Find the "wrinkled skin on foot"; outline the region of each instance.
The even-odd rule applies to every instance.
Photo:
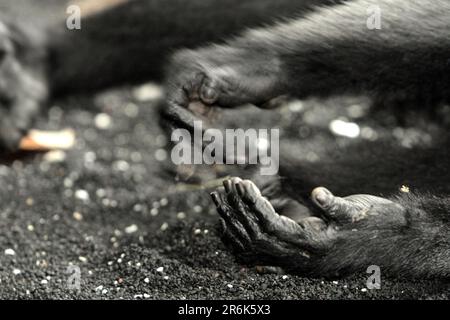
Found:
[[[177,127],[192,129],[194,120],[202,120],[206,122],[210,120],[215,109],[212,107],[232,108],[248,104],[253,104],[263,108],[269,108],[276,107],[284,97],[278,97],[284,92],[280,63],[276,57],[271,57],[269,52],[254,52],[250,50],[235,48],[228,46],[213,46],[197,50],[182,50],[174,55],[167,71],[169,77],[166,81],[167,99],[167,104],[163,109],[163,116]]]
[[[282,266],[286,270],[305,275],[337,277],[356,271],[365,272],[370,265],[379,265],[384,272],[408,274],[410,265],[416,263],[415,258],[409,253],[400,251],[413,245],[414,235],[410,237],[410,232],[415,232],[406,210],[402,205],[387,199],[369,195],[354,195],[342,198],[335,196],[326,188],[320,187],[313,190],[311,197],[312,201],[319,209],[317,216],[304,217],[297,221],[278,214],[268,200],[262,196],[259,190],[251,181],[234,178],[224,181],[224,188],[211,194],[221,218],[224,242],[229,246],[240,261],[249,264]]]
[[[47,89],[45,77],[44,62],[44,54],[41,49],[27,39],[26,35],[12,26],[9,26],[0,20],[0,151],[14,151],[18,148],[20,140],[27,132],[31,127],[35,118],[38,113],[40,106],[47,97]]]

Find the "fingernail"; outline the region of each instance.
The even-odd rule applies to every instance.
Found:
[[[219,197],[217,192],[214,192],[210,193],[210,195],[215,205],[218,206],[220,205]]]
[[[331,196],[330,191],[329,193],[327,189],[320,187],[313,190],[312,195],[315,200],[319,206],[324,207],[328,205],[330,201]]]
[[[243,196],[245,194],[245,190],[241,183],[237,183],[235,184],[236,188],[237,192],[238,192],[239,196]]]
[[[223,185],[226,191],[229,192],[231,189],[231,181],[228,179],[227,179],[223,181]]]

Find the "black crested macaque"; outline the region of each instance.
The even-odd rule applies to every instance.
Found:
[[[427,1],[419,0],[356,0],[328,7],[321,7],[301,18],[286,21],[270,27],[251,30],[224,43],[176,52],[168,69],[166,84],[168,93],[165,117],[175,125],[190,128],[198,116],[198,104],[230,108],[250,103],[264,108],[273,107],[273,99],[285,95],[304,97],[316,96],[323,97],[341,93],[368,94],[378,101],[394,99],[413,101],[423,108],[434,108],[440,103],[449,103],[450,93],[450,2],[446,0]],[[221,218],[225,240],[241,260],[249,264],[274,265],[305,275],[335,277],[358,271],[364,271],[371,265],[378,265],[383,272],[396,276],[450,278],[450,190],[445,187],[449,182],[448,140],[434,150],[434,157],[422,150],[393,157],[390,165],[395,169],[381,172],[381,179],[395,179],[393,173],[408,175],[413,173],[404,168],[407,163],[420,169],[425,180],[431,176],[422,169],[437,166],[444,172],[432,177],[438,184],[414,194],[406,192],[383,197],[358,193],[365,183],[372,184],[380,179],[371,167],[355,166],[353,176],[347,176],[342,184],[313,188],[307,212],[292,219],[278,207],[276,195],[269,201],[252,181],[235,178],[224,181],[224,188],[211,194]],[[304,187],[327,185],[327,177],[336,182],[340,172],[334,163],[316,163],[310,173],[302,164],[286,165],[282,160],[278,195],[305,205]],[[351,165],[367,163],[365,158],[350,150],[346,159]],[[369,28],[367,22],[374,10],[380,14],[380,28]],[[346,193],[345,184],[353,186],[352,193]],[[346,197],[337,197],[332,192],[341,195],[357,193]],[[373,187],[374,193],[387,193]],[[368,155],[377,150],[365,149]],[[327,169],[332,175],[325,175]]]
[[[309,12],[316,4],[333,4],[340,0],[306,0],[298,1],[284,0],[272,1],[250,0],[137,0],[129,1],[88,16],[81,19],[81,30],[69,30],[66,25],[65,6],[61,10],[61,19],[55,18],[49,23],[22,14],[18,19],[13,10],[17,5],[16,0],[1,0],[0,6],[0,148],[8,150],[17,150],[19,140],[32,126],[33,120],[46,100],[69,93],[86,92],[105,88],[109,86],[153,80],[157,81],[162,79],[165,59],[175,50],[184,47],[193,47],[212,41],[217,41],[237,33],[248,27],[253,27],[271,22],[280,17],[289,17],[298,12]]]
[[[17,20],[7,12],[14,0],[3,0],[0,6],[0,146],[11,150],[17,147],[19,138],[31,127],[33,119],[46,99],[70,93],[92,91],[119,84],[161,79],[167,54],[181,47],[192,48],[233,35],[245,28],[270,23],[277,18],[297,18],[271,27],[247,31],[242,37],[197,50],[182,50],[173,57],[167,71],[168,106],[164,116],[173,123],[189,127],[196,116],[187,109],[189,102],[200,99],[207,106],[233,107],[246,103],[272,108],[273,98],[286,94],[302,97],[350,93],[368,93],[378,100],[405,99],[423,107],[432,107],[449,98],[450,42],[448,38],[450,3],[444,0],[430,1],[385,0],[373,1],[356,0],[347,2],[330,0],[275,1],[257,0],[134,0],[82,20],[82,30],[67,30],[64,21],[39,28],[30,21]],[[225,182],[225,192],[214,193],[213,198],[223,219],[224,237],[241,259],[248,263],[279,265],[291,271],[314,276],[339,276],[374,264],[395,275],[424,276],[449,278],[450,250],[449,232],[448,143],[443,143],[439,149],[392,156],[392,172],[374,172],[375,165],[364,167],[371,157],[352,157],[351,149],[341,161],[311,165],[282,161],[280,180],[268,184],[262,191],[271,202],[265,200],[253,183],[235,178]],[[423,189],[420,194],[395,194],[380,184],[380,179],[390,181],[394,187],[400,178],[391,173],[415,172]],[[310,190],[320,184],[339,194],[357,194],[361,185],[374,194],[392,194],[388,199],[360,194],[340,199],[324,188],[314,189],[312,201],[309,197]],[[368,8],[378,6],[381,16],[381,29],[368,30]],[[339,179],[339,166],[349,164],[355,168],[353,174]],[[361,146],[366,155],[379,150]],[[405,165],[416,166],[417,171],[404,170]],[[433,173],[438,167],[444,171]]]

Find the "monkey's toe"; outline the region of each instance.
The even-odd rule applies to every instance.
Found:
[[[311,197],[313,202],[321,209],[323,214],[329,219],[337,221],[341,223],[353,222],[357,222],[366,218],[372,215],[378,215],[380,211],[380,207],[386,207],[399,206],[391,200],[371,195],[363,194],[358,194],[345,197],[339,197],[334,195],[327,189],[323,187],[317,187],[312,192]]]

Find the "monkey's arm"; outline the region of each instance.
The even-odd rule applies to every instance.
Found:
[[[50,97],[81,91],[97,90],[109,86],[148,80],[159,80],[166,55],[177,48],[196,46],[207,41],[217,41],[242,29],[271,21],[277,17],[306,11],[319,1],[313,0],[292,1],[288,0],[273,1],[249,0],[245,1],[235,0],[134,0],[106,11],[81,19],[81,30],[68,30],[65,19],[47,24],[35,17],[27,21],[15,16],[13,12],[17,5],[14,0],[6,0],[0,6],[0,64],[0,148],[17,149],[20,138],[30,129],[34,118],[50,92]],[[337,2],[333,0],[319,0],[323,4]]]
[[[168,0],[134,0],[105,11],[81,19],[81,30],[68,30],[64,21],[54,25],[49,38],[49,45],[51,54],[50,81],[54,94],[101,89],[106,86],[152,80],[156,81],[161,80],[166,57],[175,50],[185,47],[192,48],[213,41],[220,41],[225,37],[229,37],[249,27],[253,27],[271,22],[280,17],[288,17],[310,11],[313,5],[333,4],[342,0],[303,0],[299,1],[283,0],[276,1],[260,0]]]
[[[187,107],[189,102],[199,100],[204,104],[225,107],[232,107],[248,103],[264,106],[267,101],[280,95],[289,94],[300,97],[352,93],[366,93],[384,96],[393,94],[419,101],[430,102],[448,99],[450,91],[448,85],[450,78],[450,41],[446,31],[450,29],[449,11],[450,2],[442,0],[425,3],[419,0],[407,1],[373,0],[355,0],[339,5],[318,9],[302,18],[267,28],[251,30],[225,44],[206,47],[196,50],[185,50],[175,54],[168,72],[169,105]],[[378,14],[381,20],[380,29],[372,29],[371,17]]]
[[[221,216],[225,242],[230,245],[239,259],[245,263],[280,266],[288,270],[305,275],[336,277],[359,271],[363,272],[371,265],[378,265],[383,273],[399,276],[450,278],[450,242],[448,236],[450,230],[449,199],[441,199],[434,197],[405,195],[388,199],[367,195],[355,195],[343,198],[337,197],[325,188],[316,188],[312,194],[312,200],[320,211],[320,215],[307,217],[297,221],[279,215],[251,181],[234,178],[224,182],[225,192],[216,192],[211,195]]]

